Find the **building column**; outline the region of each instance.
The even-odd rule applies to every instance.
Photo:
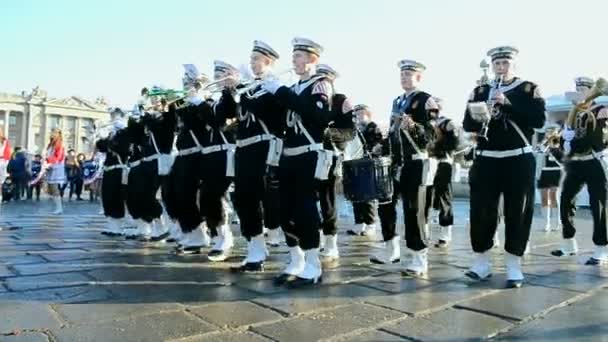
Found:
[[[4,135],[7,139],[9,135],[9,124],[10,110],[5,110],[4,121]],[[14,142],[11,142],[11,144],[14,144]]]
[[[79,153],[83,152],[82,149],[80,136],[81,118],[77,116],[75,118],[74,141],[74,148],[77,153]]]

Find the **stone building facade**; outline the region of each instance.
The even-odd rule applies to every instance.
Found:
[[[29,93],[25,91],[21,94],[0,93],[0,128],[9,139],[14,147],[19,146],[31,153],[41,153],[48,143],[51,130],[57,127],[61,129],[63,133],[64,143],[67,149],[72,148],[77,152],[90,153],[93,149],[92,143],[85,138],[94,122],[109,119],[106,102],[102,97],[93,102],[88,101],[76,96],[72,96],[65,98],[51,98],[47,96],[47,92],[36,87]]]

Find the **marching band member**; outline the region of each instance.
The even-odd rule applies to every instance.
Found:
[[[353,108],[346,96],[342,94],[334,94],[331,99],[331,109],[334,120],[329,124],[329,128],[323,136],[323,149],[334,151],[332,162],[327,179],[319,181],[319,197],[322,220],[321,229],[322,239],[320,243],[322,247],[321,256],[323,265],[327,267],[336,267],[339,259],[339,253],[337,239],[338,231],[336,205],[336,190],[337,180],[341,172],[341,161],[363,157],[362,148],[357,151],[347,151],[347,147],[351,142],[362,147],[359,137],[354,134]],[[325,77],[332,85],[339,74],[331,67],[320,63],[317,67],[317,75]],[[339,132],[340,137],[332,137],[332,132]]]
[[[122,228],[125,216],[126,190],[126,186],[128,179],[128,170],[127,163],[130,145],[129,138],[123,118],[125,114],[118,107],[110,111],[112,122],[112,131],[108,137],[101,139],[96,142],[97,149],[101,152],[106,153],[106,158],[104,162],[104,170],[102,184],[102,202],[105,216],[109,219],[108,225],[102,234],[112,236],[118,236],[123,234]]]
[[[226,259],[233,246],[233,236],[229,222],[228,205],[227,201],[228,191],[234,175],[234,153],[236,147],[234,143],[233,134],[228,133],[226,117],[220,113],[226,113],[227,100],[213,103],[211,110],[200,111],[203,128],[201,140],[196,144],[201,146],[202,157],[200,162],[202,186],[200,190],[199,199],[202,217],[214,238],[213,245],[207,257],[212,261],[222,261]],[[238,79],[239,73],[238,69],[227,63],[215,60],[214,65],[214,80],[226,79],[221,84],[225,87],[221,98],[226,98]]]
[[[170,216],[174,215],[179,223],[182,234],[175,252],[181,254],[199,254],[202,248],[210,245],[210,238],[206,227],[203,223],[201,211],[197,202],[197,194],[200,187],[202,151],[201,141],[203,141],[205,126],[203,118],[213,110],[210,104],[197,95],[202,85],[194,80],[198,77],[189,77],[190,74],[198,74],[191,65],[185,65],[185,79],[192,79],[191,84],[184,84],[189,91],[188,96],[182,101],[177,101],[169,105],[169,115],[176,117],[178,130],[176,145],[178,151],[165,187],[166,191],[165,203]]]
[[[399,179],[400,188],[396,190],[401,194],[405,219],[405,233],[406,245],[412,252],[412,259],[402,274],[406,275],[419,276],[426,274],[428,270],[428,231],[426,197],[427,191],[427,186],[432,185],[436,164],[434,160],[428,158],[427,145],[433,142],[434,132],[431,122],[436,116],[438,112],[438,106],[430,94],[419,90],[418,86],[422,78],[422,74],[426,67],[418,62],[410,60],[401,60],[399,64],[402,88],[405,92],[393,102],[393,115],[399,123],[400,151],[395,151],[394,158],[397,158],[402,165]]]
[[[263,88],[275,95],[279,102],[288,108],[286,132],[284,142],[284,148],[280,163],[281,223],[290,251],[290,264],[275,280],[276,284],[287,284],[292,287],[316,284],[321,281],[322,270],[319,255],[320,236],[318,230],[320,220],[316,202],[316,192],[319,180],[327,179],[330,166],[332,152],[323,150],[322,139],[323,133],[328,124],[332,120],[329,102],[333,95],[332,83],[324,76],[315,76],[315,69],[323,49],[320,45],[310,39],[297,38],[293,39],[293,66],[300,80],[290,88],[281,85],[278,80],[268,79],[263,84]]]
[[[144,194],[149,186],[149,179],[146,178],[142,164],[143,155],[142,148],[144,141],[145,131],[139,115],[128,117],[126,133],[129,138],[130,148],[130,152],[128,163],[129,167],[128,172],[128,180],[126,186],[127,191],[126,204],[129,213],[136,223],[136,229],[124,232],[127,239],[138,239],[144,242],[150,241],[152,230],[151,219],[144,218],[147,214],[143,205],[146,200]]]
[[[571,111],[562,134],[563,147],[566,158],[565,168],[566,174],[562,186],[560,201],[561,218],[563,227],[562,234],[564,239],[561,249],[550,252],[553,256],[575,255],[578,251],[575,233],[574,219],[576,208],[576,196],[583,186],[587,185],[593,220],[593,241],[595,248],[593,255],[586,261],[586,265],[598,265],[608,263],[608,248],[606,208],[608,204],[607,197],[607,188],[606,165],[602,153],[608,144],[603,134],[607,130],[608,108],[603,105],[591,103],[591,107],[585,110],[580,110],[577,106]],[[592,79],[580,77],[576,80],[577,92],[587,99],[590,95],[594,83]],[[607,89],[602,89],[603,93],[607,93]]]
[[[534,130],[543,127],[545,120],[545,105],[538,86],[515,76],[514,71],[514,60],[519,50],[512,47],[497,47],[488,52],[497,79],[490,85],[484,84],[475,88],[470,98],[463,123],[464,131],[477,133],[476,157],[470,171],[470,194],[471,241],[475,257],[474,263],[466,275],[475,280],[482,280],[491,276],[490,250],[493,245],[493,237],[497,228],[499,200],[502,194],[504,201],[504,209],[506,238],[505,247],[505,262],[507,270],[507,287],[520,287],[523,283],[524,278],[521,268],[521,257],[524,253],[529,237],[534,207],[534,199],[535,159],[529,142]],[[482,108],[492,112],[490,118],[475,120],[471,110],[478,111]],[[478,105],[477,110],[471,103]]]
[[[367,105],[358,105],[353,109],[356,114],[357,128],[364,140],[364,150],[369,153],[381,151],[382,134],[379,127],[375,122],[371,121],[372,113]],[[358,203],[353,203],[353,211],[355,223],[355,230],[347,230],[347,234],[365,236],[372,238],[376,236],[375,215],[376,208],[374,202],[360,202]]]
[[[544,131],[544,141],[540,148],[540,161],[537,167],[540,171],[537,183],[537,187],[541,194],[541,205],[545,221],[544,228],[545,232],[559,229],[559,216],[557,198],[557,194],[562,176],[562,164],[563,152],[560,147],[560,138],[556,127],[546,127]],[[552,223],[552,210],[554,213],[555,223]]]
[[[11,148],[10,143],[8,139],[4,134],[4,127],[0,126],[0,186],[2,186],[7,177],[7,167],[9,162],[11,158]],[[2,202],[2,191],[0,191],[0,206]]]
[[[49,194],[52,196],[55,207],[53,214],[57,215],[63,213],[62,203],[62,199],[59,192],[59,187],[66,183],[65,166],[65,150],[63,144],[62,131],[58,128],[52,129],[50,140],[47,146],[46,163],[46,167],[48,170],[47,180]]]
[[[458,129],[452,120],[444,116],[440,116],[435,123],[435,133],[436,139],[430,149],[431,155],[438,160],[437,172],[433,181],[432,192],[432,204],[433,208],[439,211],[439,225],[438,240],[434,246],[441,248],[446,247],[451,240],[452,232],[452,226],[454,221],[452,203],[453,198],[452,191],[452,186],[453,172],[455,172],[454,166],[453,152],[457,149],[459,141],[459,134]],[[441,100],[435,99],[441,110]]]
[[[265,246],[264,227],[268,228],[269,245],[278,245],[280,235],[279,224],[280,219],[278,191],[278,163],[269,160],[269,154],[274,154],[282,134],[284,124],[285,108],[280,105],[272,94],[262,92],[260,84],[241,95],[239,109],[231,92],[226,92],[220,101],[221,105],[216,106],[216,113],[231,119],[238,118],[235,165],[234,203],[240,222],[241,231],[248,243],[247,254],[241,265],[233,271],[254,272],[262,272],[268,251]],[[262,77],[270,77],[274,65],[280,56],[270,45],[256,39],[250,58],[250,67],[257,85]],[[225,260],[226,255],[217,253],[216,261]]]

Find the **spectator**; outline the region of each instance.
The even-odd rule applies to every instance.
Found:
[[[31,164],[30,171],[30,177],[32,181],[36,179],[39,175],[41,171],[42,167],[42,157],[40,154],[36,154]],[[36,193],[36,200],[39,201],[40,199],[40,192],[41,188],[42,180],[40,180],[35,183],[30,185],[28,189],[28,194],[27,198],[32,200],[34,192]]]
[[[26,165],[27,159],[24,153],[20,147],[16,147],[14,151],[13,156],[8,165],[8,172],[10,175],[14,185],[14,192],[13,197],[16,202],[26,195],[27,187],[27,170]]]
[[[77,201],[82,201],[81,197],[83,185],[83,166],[85,159],[85,155],[81,153],[76,156],[74,163],[70,165],[71,169],[70,190],[69,197],[70,201],[74,193]]]

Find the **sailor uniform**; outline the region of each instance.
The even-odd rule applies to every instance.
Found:
[[[125,217],[125,209],[127,193],[128,167],[127,162],[129,155],[129,148],[130,146],[128,133],[126,128],[116,129],[108,138],[99,140],[96,144],[98,150],[103,153],[106,153],[106,158],[104,162],[104,169],[102,183],[102,203],[105,216],[110,219],[110,235],[114,235],[121,234],[119,222]]]
[[[142,150],[145,134],[143,123],[133,118],[129,118],[127,125],[126,132],[129,138],[130,148],[130,154],[128,162],[128,181],[126,185],[127,191],[127,197],[126,201],[127,209],[132,218],[137,222],[138,230],[132,234],[127,234],[127,239],[134,239],[140,237],[143,239],[149,239],[151,232],[151,223],[152,219],[148,217],[143,216],[147,216],[145,203],[147,199],[144,193],[149,187],[149,180],[142,165],[143,154]]]
[[[458,131],[451,119],[442,117],[437,120],[436,129],[440,133],[430,150],[432,156],[437,159],[438,164],[432,188],[432,208],[439,211],[439,233],[437,246],[441,247],[448,243],[451,239],[451,229],[454,221],[452,203],[453,198],[452,189],[452,183],[454,168],[453,154],[458,145]]]
[[[241,231],[244,237],[250,242],[253,237],[262,235],[264,227],[273,230],[278,229],[280,225],[278,178],[277,164],[269,162],[269,154],[274,153],[279,145],[282,134],[286,109],[278,103],[275,97],[269,93],[258,96],[253,94],[261,90],[258,86],[247,94],[242,95],[239,108],[235,102],[230,92],[225,92],[220,100],[221,105],[216,106],[217,115],[223,115],[227,118],[237,118],[238,122],[236,142],[234,204],[240,220]]]
[[[595,264],[608,262],[608,253],[606,249],[608,244],[607,231],[607,188],[606,165],[604,154],[607,145],[604,136],[608,115],[608,108],[601,105],[594,105],[590,113],[578,114],[577,125],[574,129],[572,136],[568,137],[565,131],[563,136],[570,145],[571,150],[566,158],[565,167],[566,174],[562,186],[560,201],[560,214],[563,227],[562,232],[566,245],[576,245],[575,237],[576,231],[574,224],[574,218],[576,210],[576,196],[585,184],[587,186],[593,221],[593,242],[596,247],[596,251],[593,257],[588,260],[587,264]],[[553,255],[575,254],[578,248],[574,247],[568,251],[564,249],[552,252]]]
[[[203,132],[205,128],[202,117],[213,111],[210,104],[198,99],[192,99],[190,104],[178,109],[173,105],[168,108],[171,114],[176,115],[180,123],[176,142],[176,146],[178,151],[170,174],[167,186],[167,200],[173,203],[181,230],[186,241],[182,241],[182,249],[177,252],[200,253],[200,249],[209,243],[206,231],[201,229],[202,219],[201,211],[197,203],[197,196],[200,185],[201,170],[202,148],[199,142],[203,140]]]
[[[497,227],[500,196],[504,197],[504,208],[506,239],[505,247],[508,278],[508,286],[521,286],[523,279],[519,266],[520,257],[524,254],[529,237],[534,208],[534,197],[535,161],[529,141],[533,134],[533,129],[538,129],[544,126],[545,118],[545,110],[544,101],[535,84],[515,77],[509,84],[504,84],[500,90],[508,100],[500,109],[500,115],[489,121],[487,139],[478,139],[474,161],[470,171],[469,181],[471,193],[470,204],[470,229],[472,247],[477,256],[477,260],[470,273],[472,277],[485,278],[489,273],[490,265],[487,253],[493,246],[493,239]],[[491,89],[496,86],[485,84],[475,88],[469,102],[488,102]],[[481,131],[483,124],[473,119],[467,107],[463,123],[464,131],[477,133]],[[495,51],[491,58],[510,58],[515,52],[511,49],[504,48]],[[482,264],[483,272],[475,267]],[[509,270],[514,272],[511,276]]]

